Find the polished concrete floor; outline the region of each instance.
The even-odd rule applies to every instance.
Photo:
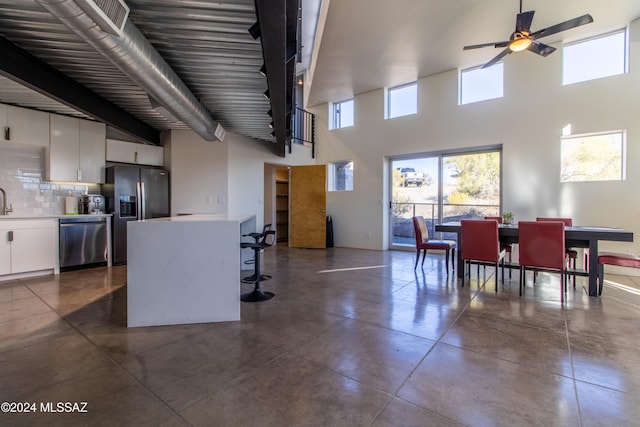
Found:
[[[640,425],[640,278],[608,275],[607,279],[627,286],[606,285],[602,298],[587,297],[580,280],[563,307],[559,302],[559,278],[555,275],[540,274],[534,289],[530,276],[524,298],[518,297],[518,274],[494,292],[493,268],[462,288],[458,280],[445,274],[441,255],[429,255],[423,268],[413,272],[413,252],[354,250],[350,249],[302,250],[279,247],[266,250],[264,270],[274,276],[262,286],[276,293],[275,299],[260,303],[241,303],[242,320],[237,322],[126,329],[126,267],[102,268],[64,273],[60,275],[0,283],[0,402],[17,402],[12,409],[35,403],[31,413],[0,413],[0,425],[213,426],[521,426],[603,426]],[[42,412],[58,408],[57,402],[71,402],[65,409],[86,410],[80,413]]]

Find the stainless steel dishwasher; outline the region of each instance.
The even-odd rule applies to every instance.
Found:
[[[101,217],[82,216],[76,217],[60,218],[59,240],[60,248],[60,266],[61,270],[67,270],[77,268],[83,266],[89,266],[106,265],[107,261],[107,217]]]

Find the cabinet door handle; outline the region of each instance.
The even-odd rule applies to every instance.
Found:
[[[9,128],[8,126],[4,128],[5,134],[5,140],[9,141],[10,139],[10,126]]]
[[[138,152],[135,152],[134,159],[134,163],[138,163]]]
[[[8,241],[11,242],[14,240],[14,233],[13,231],[9,231],[8,234]]]
[[[77,169],[77,181],[82,181],[82,171],[81,169]]]

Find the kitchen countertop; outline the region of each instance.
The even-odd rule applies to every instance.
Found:
[[[144,220],[144,222],[204,222],[227,221],[237,221],[241,223],[255,218],[255,214],[238,215],[216,214],[189,214],[187,215],[183,215],[150,219]]]
[[[110,217],[114,214],[108,214],[95,214],[73,215],[67,215],[63,214],[55,215],[41,215],[37,216],[33,215],[0,215],[0,221],[5,220],[12,220],[35,219],[53,219],[70,218],[93,217]]]

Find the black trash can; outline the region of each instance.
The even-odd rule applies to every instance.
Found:
[[[326,218],[326,248],[330,248],[334,247],[333,226],[332,218],[329,214]]]

